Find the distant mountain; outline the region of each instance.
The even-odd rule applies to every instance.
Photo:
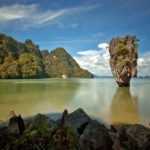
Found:
[[[150,79],[150,76],[139,76],[136,78],[143,79]]]
[[[108,75],[109,76],[105,75],[107,76],[101,75],[103,76],[99,75],[94,75],[94,78],[113,78],[113,76],[110,76]]]
[[[34,44],[30,39],[27,40],[23,43],[16,40],[15,39],[4,34],[0,34],[0,78],[8,79],[9,78],[34,78],[55,77],[63,78],[72,77],[93,78],[93,76],[89,71],[82,69],[79,65],[72,57],[64,48],[57,48],[51,52],[47,50],[42,51],[40,50],[38,45]]]

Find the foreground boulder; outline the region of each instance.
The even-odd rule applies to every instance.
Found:
[[[112,146],[113,144],[111,139],[108,133],[108,129],[103,125],[96,121],[91,121],[87,126],[84,131],[82,135],[80,137],[80,146],[81,150],[112,150]]]
[[[134,124],[136,125],[125,125],[121,124],[123,125],[115,125],[114,128],[113,133],[115,129],[116,130],[114,136],[112,136],[112,139],[114,143],[113,146],[114,150],[118,150],[118,148],[122,149],[137,150],[149,150],[150,148],[150,129],[145,127],[142,125]]]
[[[137,75],[137,60],[138,56],[137,47],[138,44],[137,43],[138,41],[136,37],[134,36],[124,36],[126,37],[122,37],[114,38],[112,39],[109,45],[110,60],[110,64],[113,75],[116,79],[116,83],[117,82],[119,86],[128,86],[130,85],[130,81],[131,77],[136,77]]]
[[[18,134],[22,135],[25,129],[24,121],[23,120],[21,116],[22,115],[17,116],[16,117],[15,112],[12,111],[11,113],[14,115],[10,118],[8,128],[10,132],[10,133],[18,135],[20,135]]]
[[[3,124],[0,128],[0,150],[38,150],[36,149],[43,150],[102,150],[150,150],[150,128],[146,127],[142,125],[134,124],[135,125],[127,124],[122,124],[107,126],[91,118],[80,108],[70,114],[66,109],[61,115],[61,119],[57,120],[50,119],[50,116],[39,114],[25,121],[25,131],[19,134],[18,122],[15,117],[19,117],[13,114],[10,120],[9,125]]]
[[[79,135],[82,134],[83,131],[91,119],[90,118],[84,111],[84,110],[80,108],[71,113],[66,116],[65,121],[65,126],[67,126],[73,128],[75,132]]]

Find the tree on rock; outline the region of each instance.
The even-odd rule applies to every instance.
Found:
[[[9,57],[5,57],[5,59],[3,60],[5,60],[3,64],[1,65],[0,66],[0,78],[3,78],[1,79],[6,78],[12,79],[21,77],[19,75],[20,71],[19,70],[19,66],[17,60],[16,60],[11,56],[7,56]]]

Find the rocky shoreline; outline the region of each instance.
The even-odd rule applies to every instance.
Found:
[[[132,124],[106,125],[98,121],[93,119],[86,114],[81,108],[80,108],[71,113],[66,110],[60,115],[54,118],[50,116],[39,114],[31,118],[24,119],[20,116],[15,116],[15,115],[11,117],[8,123],[1,124],[0,129],[0,149],[3,150],[150,150],[150,128],[144,126],[139,124],[130,125]]]

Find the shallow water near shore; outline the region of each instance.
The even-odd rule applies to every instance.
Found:
[[[150,102],[150,79],[132,79],[130,90],[129,88],[118,88],[113,78],[101,78],[99,79],[43,79],[21,80],[0,80],[0,120],[7,120],[9,116],[9,112],[12,110],[16,111],[17,114],[21,114],[25,117],[34,115],[38,113],[62,112],[66,107],[70,112],[80,107],[84,109],[88,114],[99,119],[109,123],[139,123],[148,124],[150,120],[150,108],[149,110]]]

